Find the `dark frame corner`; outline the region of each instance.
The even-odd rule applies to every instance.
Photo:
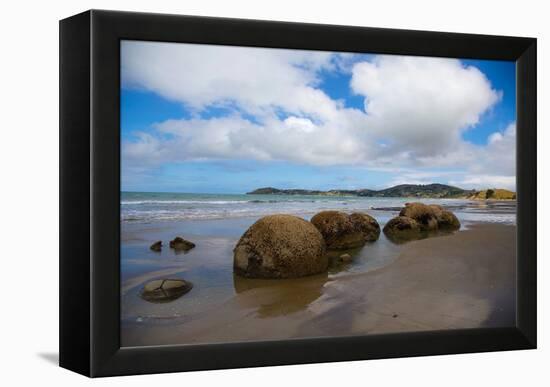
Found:
[[[63,20],[60,26],[60,366],[85,375],[101,376],[307,363],[537,348],[536,310],[536,39],[510,37],[262,21],[91,10]],[[119,108],[119,45],[121,39],[126,39],[305,49],[487,59],[514,60],[517,65],[517,142],[518,248],[521,258],[518,262],[517,326],[512,328],[479,329],[265,342],[133,348],[119,348],[119,220],[120,163]]]

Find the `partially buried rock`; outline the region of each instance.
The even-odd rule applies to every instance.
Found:
[[[421,228],[416,220],[412,218],[404,216],[397,216],[386,223],[383,230],[385,235],[391,240],[395,242],[401,242],[409,240],[418,238],[421,234]]]
[[[323,237],[328,248],[337,250],[344,249],[348,249],[362,246],[368,241],[374,241],[378,239],[380,232],[380,228],[376,220],[367,214],[361,213],[354,213],[351,215],[338,211],[323,211],[318,213],[311,219],[311,223],[319,230]]]
[[[177,251],[187,251],[195,247],[195,244],[191,242],[180,237],[177,237],[173,239],[175,240],[170,241],[170,248],[172,248]]]
[[[451,212],[438,205],[426,205],[422,203],[407,203],[405,207],[401,211],[398,217],[391,219],[385,226],[383,231],[388,238],[395,242],[403,242],[414,239],[418,239],[460,229],[460,223],[457,217]]]
[[[150,246],[150,249],[156,252],[160,252],[162,249],[162,241],[158,241],[154,243]]]
[[[452,231],[460,229],[461,224],[457,217],[450,211],[446,210],[442,207],[438,205],[429,205],[434,211],[438,224],[438,228],[441,230],[447,230]]]
[[[305,276],[320,273],[326,271],[328,267],[328,259],[325,253],[325,243],[321,234],[312,224],[299,217],[288,215],[270,215],[260,219],[251,226],[241,237],[234,250],[234,269],[237,274],[251,278],[291,278]]]
[[[141,295],[142,298],[147,301],[156,303],[160,303],[172,301],[180,297],[191,290],[193,286],[192,283],[181,279],[160,279],[158,280],[154,280],[147,283],[142,290]]]
[[[407,203],[401,211],[399,215],[414,219],[422,231],[433,231],[438,229],[438,221],[436,215],[436,211],[433,207],[426,205],[422,203]]]

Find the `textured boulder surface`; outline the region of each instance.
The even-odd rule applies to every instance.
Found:
[[[422,203],[407,203],[401,211],[399,215],[411,218],[415,220],[418,224],[422,231],[433,231],[438,229],[438,223],[435,210],[433,207],[426,205]]]
[[[301,218],[290,215],[270,215],[260,219],[251,226],[242,236],[234,249],[234,271],[239,275],[252,278],[289,278],[300,277],[320,273],[326,271],[328,267],[328,259],[325,253],[325,243],[321,234],[312,224]]]
[[[452,231],[460,229],[461,224],[457,217],[450,211],[446,210],[442,207],[438,205],[429,205],[434,211],[438,224],[438,228],[442,230],[447,230]]]
[[[368,242],[376,241],[379,237],[380,233],[380,227],[376,219],[369,215],[365,213],[351,213],[350,218],[355,227],[356,230],[362,234],[364,240]]]
[[[338,211],[323,211],[318,213],[311,219],[311,223],[318,229],[323,236],[328,249],[349,249],[362,246],[368,241],[374,241],[378,239],[380,232],[380,228],[376,220],[367,214],[363,213],[355,213],[351,215]]]
[[[172,301],[180,297],[191,290],[193,286],[192,283],[181,279],[161,279],[148,282],[142,289],[141,296],[144,300],[156,303],[160,303]]]
[[[457,217],[450,211],[438,205],[426,205],[422,203],[407,203],[398,216],[390,220],[385,226],[383,230],[388,239],[398,243],[401,243],[409,240],[425,238],[431,236],[460,229],[460,223]]]
[[[177,237],[173,239],[175,240],[170,241],[169,246],[175,250],[178,251],[187,251],[195,247],[195,244],[189,241],[184,239],[181,237]]]
[[[384,234],[391,240],[395,242],[401,242],[412,239],[415,239],[419,237],[421,233],[421,228],[416,220],[405,216],[397,216],[386,223],[383,230]]]

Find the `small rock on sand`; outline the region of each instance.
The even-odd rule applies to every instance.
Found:
[[[352,258],[350,254],[342,254],[341,256],[340,254],[338,261],[342,263],[348,263],[352,261]]]
[[[196,246],[195,244],[178,236],[173,239],[175,240],[170,241],[170,248],[171,248],[177,251],[186,251],[190,250]]]

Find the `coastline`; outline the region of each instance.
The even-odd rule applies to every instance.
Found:
[[[135,266],[139,268],[123,277],[121,341],[123,346],[234,342],[256,340],[273,340],[312,337],[342,336],[409,331],[506,326],[513,326],[515,313],[515,261],[516,227],[512,225],[481,223],[470,223],[467,228],[453,234],[420,240],[397,246],[385,243],[383,239],[361,249],[351,266],[334,268],[325,274],[290,280],[256,280],[244,279],[227,272],[231,269],[232,248],[240,235],[240,230],[254,219],[228,221],[215,231],[225,236],[216,238],[208,235],[210,222],[205,222],[204,229],[189,226],[197,243],[197,250],[180,256],[154,255]],[[181,276],[194,282],[195,286],[192,292],[173,303],[158,305],[143,304],[136,295],[145,278],[168,275]],[[144,243],[141,234],[123,233],[123,261],[139,261],[137,253]],[[173,232],[175,224],[162,226],[150,225],[149,229],[155,236]],[[362,262],[371,262],[375,253],[381,256],[379,265],[360,266]]]

